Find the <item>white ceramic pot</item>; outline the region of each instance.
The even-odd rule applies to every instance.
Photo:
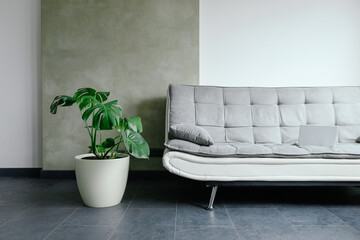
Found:
[[[110,207],[119,204],[121,201],[126,187],[129,169],[129,156],[115,159],[99,159],[101,160],[84,159],[82,158],[94,156],[93,154],[83,154],[75,157],[76,164],[75,164],[77,184],[82,198],[86,206],[101,208],[99,207]]]

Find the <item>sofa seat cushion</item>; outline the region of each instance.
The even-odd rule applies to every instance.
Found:
[[[170,150],[171,150],[189,153],[201,156],[212,157],[228,157],[251,158],[259,157],[260,158],[324,158],[347,159],[356,159],[360,158],[360,144],[354,143],[340,143],[333,147],[315,146],[299,146],[292,144],[261,144],[239,143],[216,143],[210,146],[203,146],[187,141],[177,139],[173,139],[164,144]]]

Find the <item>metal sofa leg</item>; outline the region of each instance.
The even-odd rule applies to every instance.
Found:
[[[215,198],[218,187],[219,186],[214,186],[213,185],[212,190],[209,203],[208,207],[205,209],[208,210],[212,211],[214,207],[213,206],[213,205]]]

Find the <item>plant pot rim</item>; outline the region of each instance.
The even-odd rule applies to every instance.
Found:
[[[88,154],[82,154],[75,156],[75,159],[78,161],[116,161],[124,159],[129,158],[129,154],[127,154],[123,153],[127,156],[124,157],[122,157],[111,159],[83,159],[84,157],[88,157],[95,156],[95,155],[91,153],[86,153]]]

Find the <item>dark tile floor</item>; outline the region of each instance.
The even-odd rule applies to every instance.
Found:
[[[211,191],[198,182],[186,181],[181,179],[167,180],[130,180],[122,203],[115,207],[99,209],[89,208],[83,205],[74,180],[60,180],[17,178],[0,178],[0,240],[20,239],[33,240],[39,239],[56,240],[60,239],[93,240],[114,239],[123,240],[152,239],[156,240],[169,239],[188,240],[237,239],[246,240],[250,239],[283,240],[301,239],[306,240],[341,240],[360,239],[360,188],[349,187],[228,187],[219,188],[215,203],[216,208],[213,212],[204,210]]]

